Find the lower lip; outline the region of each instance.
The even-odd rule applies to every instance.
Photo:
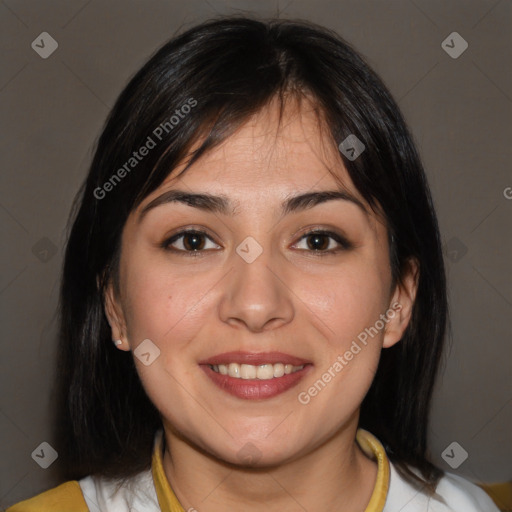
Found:
[[[235,397],[251,400],[258,400],[272,398],[288,390],[297,385],[300,381],[309,371],[313,366],[307,363],[301,370],[276,378],[262,380],[256,379],[247,379],[235,378],[215,372],[207,365],[201,365],[201,367],[206,374],[219,388]]]

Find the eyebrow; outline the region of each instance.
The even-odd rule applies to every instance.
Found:
[[[181,203],[208,212],[218,213],[226,215],[236,215],[236,209],[234,205],[228,197],[221,195],[213,195],[206,193],[192,193],[180,190],[171,190],[164,193],[153,200],[144,207],[139,215],[138,221],[141,222],[145,215],[151,210],[164,204],[173,203]],[[348,192],[337,190],[326,190],[322,191],[309,192],[287,198],[281,205],[281,215],[302,211],[312,208],[317,205],[334,200],[341,200],[348,201],[358,206],[366,214],[368,213],[362,202]]]

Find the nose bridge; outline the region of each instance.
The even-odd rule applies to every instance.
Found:
[[[293,317],[294,313],[290,290],[284,285],[284,279],[279,277],[279,262],[273,256],[274,252],[270,247],[265,248],[252,237],[247,237],[237,247],[232,256],[233,266],[225,292],[222,297],[219,313],[222,321],[232,324],[243,324],[250,330],[256,332],[277,327],[290,321]]]

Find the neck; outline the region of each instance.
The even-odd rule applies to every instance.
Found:
[[[246,512],[259,512],[263,509],[272,512],[287,510],[293,511],[316,510],[336,510],[340,512],[364,512],[373,490],[377,474],[377,464],[363,453],[355,441],[357,422],[336,433],[330,438],[309,452],[291,461],[278,466],[247,469],[227,463],[204,452],[181,437],[171,429],[165,428],[166,446],[163,463],[166,476],[175,494],[185,510],[195,509],[200,512],[220,512],[229,507]]]

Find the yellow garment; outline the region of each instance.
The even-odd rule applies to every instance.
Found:
[[[489,484],[482,483],[478,484],[493,500],[500,510],[504,512],[512,512],[512,481],[508,481],[510,482],[505,482]]]
[[[64,483],[54,488],[40,494],[32,498],[19,503],[7,509],[7,512],[90,512],[83,497],[78,481],[74,480]]]
[[[42,493],[32,498],[19,503],[9,508],[6,512],[89,512],[79,485],[77,480],[65,482],[59,486]],[[358,429],[356,439],[359,445],[364,452],[378,463],[378,473],[373,492],[365,512],[382,512],[384,507],[389,486],[389,463],[384,449],[380,442],[370,433],[362,429]],[[162,460],[162,443],[156,445],[153,453],[151,469],[159,504],[162,512],[185,512],[171,488],[164,471]]]

